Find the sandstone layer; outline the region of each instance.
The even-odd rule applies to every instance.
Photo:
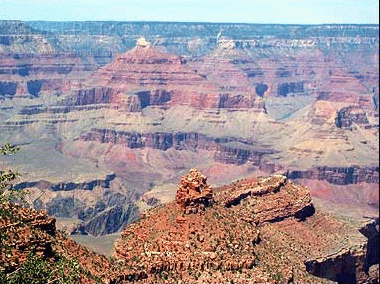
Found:
[[[102,103],[115,103],[129,110],[139,110],[151,105],[164,106],[162,107],[180,104],[200,108],[204,108],[217,107],[219,102],[219,96],[214,86],[201,76],[186,66],[179,56],[174,55],[161,52],[148,43],[142,43],[138,41],[137,46],[127,52],[116,57],[113,62],[103,67],[97,71],[86,81],[85,85],[91,87],[86,90],[79,90],[76,94],[76,100],[74,103],[78,105]]]

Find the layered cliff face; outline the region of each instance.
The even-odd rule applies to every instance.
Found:
[[[153,105],[171,106],[180,104],[198,108],[204,108],[217,107],[219,102],[219,97],[213,85],[202,77],[186,67],[180,57],[165,53],[159,51],[149,43],[142,39],[139,40],[136,47],[129,51],[116,57],[113,62],[107,65],[92,75],[86,83],[87,86],[96,88],[94,92],[78,91],[77,95],[76,104],[100,103],[116,103],[121,104],[129,102],[131,96],[137,98],[140,104],[140,109]],[[128,104],[124,107],[130,108]]]
[[[81,57],[74,54],[54,53],[45,54],[11,54],[13,53],[0,54],[0,99],[25,98],[37,98],[44,94],[48,94],[52,97],[56,96],[60,96],[79,86],[90,74],[100,66],[95,62],[84,62]]]
[[[193,57],[206,56],[201,62],[216,67],[214,75],[200,67],[201,74],[211,79],[222,78],[216,85],[223,84],[227,87],[236,89],[247,88],[249,82],[259,89],[258,94],[285,96],[294,93],[303,93],[312,88],[315,93],[336,100],[338,96],[346,96],[347,91],[356,96],[352,91],[366,89],[365,93],[378,94],[378,26],[337,25],[321,26],[301,26],[255,25],[241,24],[237,25],[219,24],[165,23],[145,23],[101,22],[71,23],[1,21],[3,35],[0,42],[1,51],[5,54],[46,54],[67,52],[78,55],[83,59],[97,62],[101,65],[109,62],[118,55],[134,47],[136,38],[143,35],[155,46],[170,53]],[[221,64],[220,59],[222,53],[225,61]],[[320,85],[323,90],[314,88]],[[219,63],[212,63],[215,58]]]
[[[314,169],[307,171],[291,171],[287,173],[287,176],[292,179],[312,179],[325,180],[331,184],[344,185],[360,183],[377,183],[379,176],[379,167],[363,167],[353,166],[348,168],[344,167],[318,167]]]
[[[318,53],[318,49],[312,48],[308,50],[309,58],[305,58],[304,50],[296,50],[291,53],[292,58],[280,56],[281,51],[277,50],[271,50],[271,52],[264,52],[262,48],[256,46],[252,47],[242,46],[239,41],[229,40],[230,44],[226,46],[225,40],[220,40],[219,45],[213,53],[203,58],[188,62],[192,67],[215,84],[224,92],[231,92],[232,94],[247,93],[255,94],[260,97],[285,97],[289,95],[299,94],[304,95],[309,91],[309,82],[315,81],[320,75],[315,72],[311,72],[313,69],[312,62],[320,68],[319,64],[325,67],[322,56]],[[314,67],[320,73],[323,68],[317,69]]]
[[[177,171],[188,169],[195,165],[210,173],[209,177],[222,183],[236,178],[229,171],[237,173],[239,178],[257,174],[261,171],[269,173],[275,172],[284,173],[291,179],[306,180],[304,179],[324,180],[337,185],[359,185],[364,182],[374,186],[368,188],[365,195],[359,197],[368,206],[368,196],[373,196],[377,184],[378,168],[376,164],[376,128],[365,128],[374,124],[372,115],[368,112],[368,124],[358,124],[353,120],[353,126],[339,128],[336,124],[337,111],[342,108],[329,102],[318,102],[307,112],[287,123],[272,122],[266,118],[260,118],[260,114],[241,111],[232,113],[227,110],[211,112],[193,111],[186,109],[154,110],[147,106],[143,112],[125,113],[104,104],[95,105],[47,108],[25,108],[19,116],[23,118],[22,122],[7,120],[4,124],[8,129],[12,127],[19,129],[20,133],[31,133],[36,126],[47,122],[52,123],[52,135],[63,135],[67,137],[74,137],[76,141],[64,140],[56,150],[60,149],[64,157],[72,156],[91,164],[96,164],[113,172],[126,184],[130,184],[122,195],[130,196],[125,192],[139,187],[138,195],[132,199],[131,204],[147,191],[154,189],[152,193],[160,201],[170,200],[174,190],[166,190],[175,178],[179,178]],[[104,215],[94,218],[101,221],[103,225],[99,226],[90,220],[99,212],[88,201],[73,199],[72,195],[80,196],[89,185],[74,182],[76,188],[71,192],[57,190],[54,194],[65,194],[63,199],[49,195],[53,200],[46,199],[42,208],[50,208],[56,217],[80,217],[80,210],[74,209],[75,215],[66,215],[72,203],[76,204],[76,208],[83,206],[88,210],[93,207],[92,213],[85,215],[86,228],[79,231],[97,235],[116,231],[129,222],[123,216],[129,216],[129,206],[120,208],[112,207],[115,213],[109,219]],[[73,182],[62,176],[63,188],[73,186]],[[133,178],[134,175],[143,176],[146,183],[142,184]],[[345,195],[345,190],[330,191],[338,197]],[[352,200],[345,199],[345,203],[356,204],[357,200],[350,195]],[[311,185],[314,194],[318,195],[319,187]],[[243,122],[248,120],[256,122],[252,126]],[[247,138],[235,137],[248,132]],[[42,177],[30,181],[50,180]],[[61,201],[68,206],[57,206]],[[97,126],[88,131],[82,131],[93,126]],[[220,138],[220,133],[229,134]],[[97,178],[87,180],[91,183]],[[194,128],[202,132],[193,132]],[[41,154],[37,157],[49,157]],[[113,229],[108,224],[115,224]],[[35,199],[39,196],[37,189]],[[70,227],[70,233],[75,227]],[[87,191],[86,195],[94,192]]]
[[[127,184],[113,173],[100,168],[88,161],[82,164],[79,159],[67,159],[49,144],[25,145],[23,150],[13,157],[9,156],[8,161],[14,162],[9,167],[18,172],[24,172],[23,176],[16,180],[13,185],[13,190],[26,190],[28,194],[26,200],[31,207],[45,210],[51,216],[57,218],[57,228],[69,234],[89,234],[95,236],[114,233],[121,229],[138,218],[138,209],[135,203],[148,186],[150,181],[131,184]],[[39,159],[32,159],[28,166],[23,165],[23,159],[30,159],[30,155],[38,157],[42,153],[47,159],[41,164]],[[2,160],[1,170],[8,170],[7,159]],[[67,178],[71,176],[76,178]]]
[[[238,93],[253,93],[260,97],[266,98],[266,107],[269,113],[275,117],[282,118],[305,106],[303,100],[309,97],[309,101],[322,100],[346,102],[370,109],[374,108],[373,100],[376,95],[376,84],[371,83],[369,77],[355,75],[355,72],[346,70],[346,66],[340,61],[340,57],[329,52],[323,52],[321,46],[316,42],[310,46],[306,45],[302,47],[298,46],[291,50],[284,50],[270,46],[262,47],[258,44],[253,46],[245,45],[239,40],[225,39],[219,39],[219,45],[213,53],[200,59],[189,61],[189,65],[199,73],[203,75],[225,92]],[[297,99],[290,99],[286,101],[293,103],[295,109],[290,109],[291,113],[281,103],[286,97],[292,97]],[[368,68],[372,71],[376,63],[372,62]],[[302,104],[298,107],[296,101]],[[375,47],[371,54],[375,54]]]
[[[50,100],[67,93],[73,88],[77,87],[92,73],[101,66],[96,62],[93,55],[89,54],[81,54],[73,53],[58,46],[54,35],[45,33],[23,22],[11,21],[1,21],[0,25],[2,34],[0,38],[0,99],[27,98],[36,98],[47,95]]]
[[[317,92],[317,98],[321,100],[327,100],[341,102],[348,102],[362,107],[373,108],[373,91],[360,82],[358,78],[341,70],[334,69],[329,71],[330,78],[322,83]]]
[[[105,129],[92,129],[90,132],[81,134],[80,140],[87,141],[96,141],[102,143],[119,144],[131,149],[142,148],[140,149],[149,148],[156,149],[165,151],[172,148],[176,150],[188,150],[193,151],[200,150],[215,151],[215,160],[227,164],[243,164],[251,161],[254,165],[259,166],[261,157],[266,154],[273,153],[271,149],[260,148],[255,146],[253,141],[240,139],[233,137],[224,137],[226,138],[213,137],[200,133],[193,132],[189,133],[184,132],[170,133],[159,132],[155,133],[148,133],[128,132]]]
[[[368,276],[366,267],[366,238],[356,231],[327,215],[315,211],[311,201],[310,194],[307,189],[287,181],[284,176],[244,180],[231,185],[210,191],[204,176],[199,174],[195,169],[190,174],[183,177],[177,192],[176,202],[147,211],[141,221],[130,226],[122,233],[122,237],[115,245],[115,257],[126,266],[136,267],[145,273],[145,282],[183,281],[198,283],[208,282],[221,283],[228,281],[244,281],[272,283],[331,283],[330,280],[340,283],[366,283]],[[207,202],[206,207],[201,195],[206,191],[212,195],[213,202]],[[317,270],[316,262],[329,267],[325,270]],[[313,274],[327,279],[318,279],[307,273],[306,269]],[[334,273],[328,273],[330,268]],[[350,257],[350,261],[343,260]]]
[[[358,246],[357,244],[349,248],[341,248],[334,253],[313,259],[308,259],[305,263],[307,271],[314,275],[331,279],[335,279],[338,283],[379,283],[378,255],[379,251],[377,245],[374,245],[374,242],[378,242],[379,233],[378,228],[378,218],[362,220],[360,225],[354,223],[350,225],[357,228],[359,232],[367,238],[367,246],[364,248],[365,254],[363,254],[363,247]],[[357,262],[360,258],[360,264],[356,264],[356,271],[361,270],[361,276],[356,274],[352,266],[349,268],[347,264],[355,262],[355,258]],[[366,275],[364,280],[364,274]]]
[[[0,25],[2,33],[0,39],[0,53],[9,55],[17,53],[22,54],[36,54],[51,53],[56,51],[56,47],[49,37],[40,30],[35,29],[30,25],[22,21],[4,21],[0,21]]]
[[[97,235],[117,231],[131,221],[137,204],[141,207],[147,206],[143,199],[163,203],[175,198],[174,185],[185,171],[193,167],[202,168],[213,182],[220,184],[241,178],[277,173],[310,185],[313,196],[327,197],[342,204],[366,209],[377,214],[378,209],[371,200],[379,200],[376,191],[378,170],[378,26],[300,26],[169,23],[47,23],[1,22],[0,51],[0,141],[9,141],[27,148],[33,143],[33,159],[14,159],[7,164],[24,175],[19,186],[30,188],[34,193],[31,204],[61,218],[71,218],[72,223],[66,230]],[[105,186],[106,175],[117,175],[109,185]],[[67,165],[83,165],[80,170],[69,170]],[[90,178],[81,178],[83,172],[93,172]],[[44,145],[47,140],[53,145],[49,151]],[[100,203],[93,202],[92,194],[100,199]],[[136,41],[142,34],[147,40],[142,40]]]
[[[116,180],[114,175],[103,180],[95,180],[76,184],[69,182],[61,182],[57,184],[52,184],[46,181],[41,181],[33,183],[19,183],[14,186],[15,190],[27,189],[31,195],[29,197],[32,201],[32,207],[39,209],[44,209],[51,216],[57,217],[57,228],[71,234],[79,234],[96,236],[115,233],[130,223],[138,219],[139,214],[138,207],[133,204],[137,199],[120,184],[120,180]],[[66,221],[71,219],[71,223]]]

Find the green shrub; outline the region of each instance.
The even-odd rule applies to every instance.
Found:
[[[24,201],[25,193],[24,191],[20,191],[12,190],[11,187],[11,182],[17,178],[20,175],[10,170],[5,171],[0,169],[0,205],[6,202],[19,201],[23,202]],[[0,148],[0,155],[7,155],[16,153],[19,149],[19,147],[13,146],[8,143],[1,147]]]
[[[44,260],[40,258],[33,253],[31,253],[27,256],[27,260],[24,264],[14,271],[10,273],[0,272],[0,284],[44,284],[48,283],[63,284],[72,284],[80,282],[80,276],[81,268],[77,261],[71,261],[59,255],[57,261]]]

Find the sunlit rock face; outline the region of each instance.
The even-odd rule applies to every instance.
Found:
[[[193,168],[188,175],[183,176],[179,185],[175,202],[145,211],[140,221],[126,228],[115,245],[115,256],[119,261],[140,269],[147,281],[159,281],[163,274],[170,281],[183,281],[192,282],[200,279],[204,282],[222,283],[226,281],[243,280],[270,283],[329,283],[334,280],[343,283],[371,281],[372,277],[366,268],[366,238],[358,232],[330,216],[316,211],[311,201],[310,193],[307,188],[291,183],[282,175],[243,180],[211,191],[206,182],[206,177]],[[206,195],[212,203],[204,204]],[[129,279],[139,280],[137,274]],[[369,226],[366,231],[372,231]]]
[[[182,209],[183,209],[185,214],[197,213],[203,210],[207,207],[212,205],[213,201],[213,192],[206,182],[207,178],[203,175],[199,173],[197,169],[191,169],[189,174],[182,177],[179,188],[177,189],[176,198],[176,204]]]
[[[0,98],[38,98],[43,94],[47,94],[53,98],[67,93],[78,86],[93,72],[100,67],[93,59],[89,58],[86,60],[77,55],[68,53],[61,53],[53,50],[52,53],[44,54],[30,54],[26,53],[18,54],[0,53]]]
[[[123,106],[123,101],[128,108],[128,102],[133,98],[138,99],[141,110],[149,106],[164,106],[168,107],[176,105],[186,105],[198,108],[206,108],[217,107],[219,103],[219,96],[215,87],[202,77],[192,70],[187,67],[179,56],[161,52],[151,45],[145,39],[140,38],[134,48],[123,54],[117,56],[112,63],[105,66],[93,74],[85,84],[90,87],[92,91],[82,90],[78,91],[77,96],[76,104],[107,103],[115,103]]]

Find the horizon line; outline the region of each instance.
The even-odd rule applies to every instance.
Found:
[[[352,26],[350,25],[359,26],[380,26],[380,23],[322,23],[314,24],[292,23],[275,23],[245,22],[218,22],[196,21],[171,21],[165,20],[167,21],[153,20],[30,20],[8,19],[0,19],[0,22],[26,22],[24,23],[33,22],[39,22],[54,23],[59,22],[63,23],[74,22],[80,23],[87,22],[91,22],[95,23],[100,22],[108,22],[131,23],[165,23],[169,24],[173,23],[186,24],[226,24],[249,25],[272,25],[293,26],[326,26],[330,25],[335,26]]]

